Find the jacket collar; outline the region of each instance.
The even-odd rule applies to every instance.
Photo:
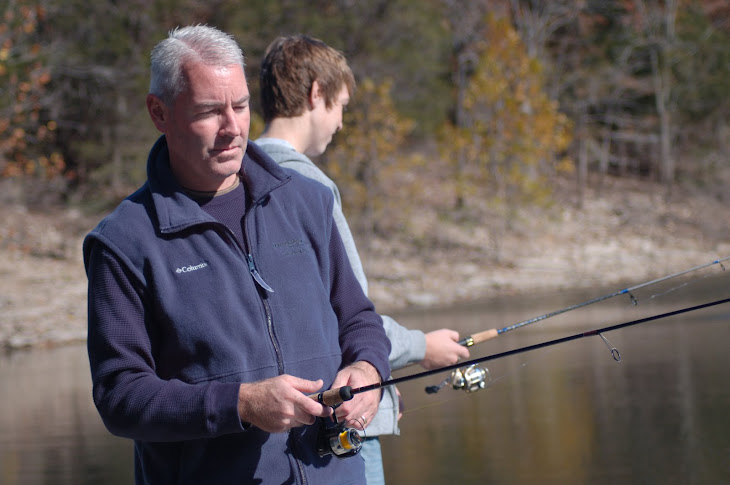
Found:
[[[164,134],[156,142],[150,152],[147,164],[147,175],[154,208],[161,233],[172,233],[189,227],[196,224],[216,221],[200,208],[198,204],[187,195],[172,173],[169,162],[169,151]],[[266,199],[273,190],[286,183],[291,177],[261,149],[253,143],[249,141],[240,172],[250,200],[256,205]]]

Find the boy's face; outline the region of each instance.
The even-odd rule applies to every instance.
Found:
[[[327,108],[323,97],[320,97],[321,102],[317,103],[312,114],[313,132],[313,139],[305,153],[307,156],[314,157],[321,155],[332,140],[334,134],[342,128],[343,120],[343,111],[349,102],[350,98],[347,86],[343,85],[334,100],[331,107]]]

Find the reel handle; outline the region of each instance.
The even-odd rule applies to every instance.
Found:
[[[498,336],[498,329],[490,329],[476,333],[461,340],[457,343],[466,347],[470,347],[483,342],[489,340]]]
[[[351,386],[344,386],[342,387],[308,395],[312,399],[320,403],[320,404],[332,407],[346,401],[351,400],[354,396]]]

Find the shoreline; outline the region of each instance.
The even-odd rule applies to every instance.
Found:
[[[530,209],[510,231],[499,235],[499,251],[486,242],[495,240],[486,223],[466,229],[426,215],[414,223],[415,231],[433,237],[433,228],[438,228],[437,240],[418,244],[409,243],[407,239],[373,240],[359,249],[369,281],[370,297],[379,312],[385,314],[440,308],[503,297],[635,284],[672,274],[730,256],[730,241],[723,228],[730,226],[730,213],[721,202],[709,196],[679,197],[674,202],[665,202],[638,184],[635,189],[611,190],[613,198],[590,193],[581,209],[566,203],[560,209],[542,210]],[[91,218],[73,210],[54,213],[38,213],[10,204],[0,218],[0,347],[10,351],[83,342],[86,338],[86,281],[81,252],[83,237],[101,217]]]
[[[457,305],[473,305],[501,298],[516,298],[528,294],[533,297],[548,296],[561,292],[585,291],[594,288],[610,288],[614,291],[711,263],[728,255],[713,256],[702,252],[688,251],[680,255],[683,265],[665,264],[666,271],[657,273],[628,270],[611,272],[610,278],[588,276],[576,279],[573,266],[566,264],[565,270],[558,270],[559,262],[549,261],[552,267],[522,267],[498,268],[477,277],[467,265],[459,271],[452,269],[449,285],[459,289],[448,294],[427,282],[438,277],[444,271],[438,266],[420,279],[401,278],[397,286],[387,279],[370,278],[370,295],[379,313],[397,315],[427,311],[444,311]],[[59,259],[16,253],[10,258],[7,250],[0,266],[0,275],[9,275],[8,262],[15,270],[24,266],[24,278],[16,281],[18,289],[22,287],[29,291],[9,293],[5,283],[0,283],[0,309],[4,315],[0,324],[0,347],[7,351],[43,348],[82,343],[86,341],[86,280],[81,259]],[[31,268],[45,267],[42,276]],[[387,265],[385,261],[377,260],[376,265]]]

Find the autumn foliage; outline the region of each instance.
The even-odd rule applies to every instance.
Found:
[[[549,98],[545,90],[541,63],[528,55],[522,41],[507,20],[489,16],[486,20],[486,37],[476,46],[479,56],[463,96],[462,119],[445,125],[442,132],[441,152],[444,160],[452,163],[459,203],[473,195],[489,199],[495,204],[534,202],[550,196],[549,180],[555,173],[573,171],[573,163],[567,156],[572,137],[570,120],[560,111],[557,102]]]
[[[414,121],[399,114],[392,99],[392,81],[388,79],[378,82],[366,78],[358,87],[355,99],[345,115],[345,128],[325,157],[326,169],[342,188],[343,203],[362,232],[386,232],[407,218],[416,190],[417,167],[421,158],[401,151],[414,127]]]
[[[43,7],[21,2],[11,2],[5,9],[0,27],[0,85],[2,89],[0,100],[0,177],[14,177],[22,175],[34,175],[46,178],[52,178],[63,174],[65,167],[64,159],[55,145],[56,122],[49,117],[48,95],[51,78],[50,68],[45,61],[45,54],[37,38],[39,23],[44,21],[45,11]]]
[[[183,0],[130,0],[123,2],[85,2],[81,0],[10,0],[0,4],[0,184],[28,181],[41,192],[46,182],[68,203],[106,208],[144,182],[146,153],[158,134],[147,116],[144,100],[147,91],[150,48],[175,26],[198,23],[214,25],[234,35],[244,49],[255,124],[251,133],[260,132],[257,75],[261,56],[271,40],[281,34],[308,33],[345,52],[359,85],[345,116],[345,127],[319,162],[340,187],[346,211],[359,234],[389,234],[407,227],[413,215],[427,208],[458,218],[477,208],[508,221],[514,207],[551,203],[557,178],[574,180],[577,194],[591,180],[614,176],[698,185],[723,195],[730,171],[725,169],[729,152],[730,102],[725,95],[730,89],[730,35],[724,3],[707,0],[646,1],[642,0],[531,1],[527,0],[372,0],[365,2],[250,0],[246,2]]]

